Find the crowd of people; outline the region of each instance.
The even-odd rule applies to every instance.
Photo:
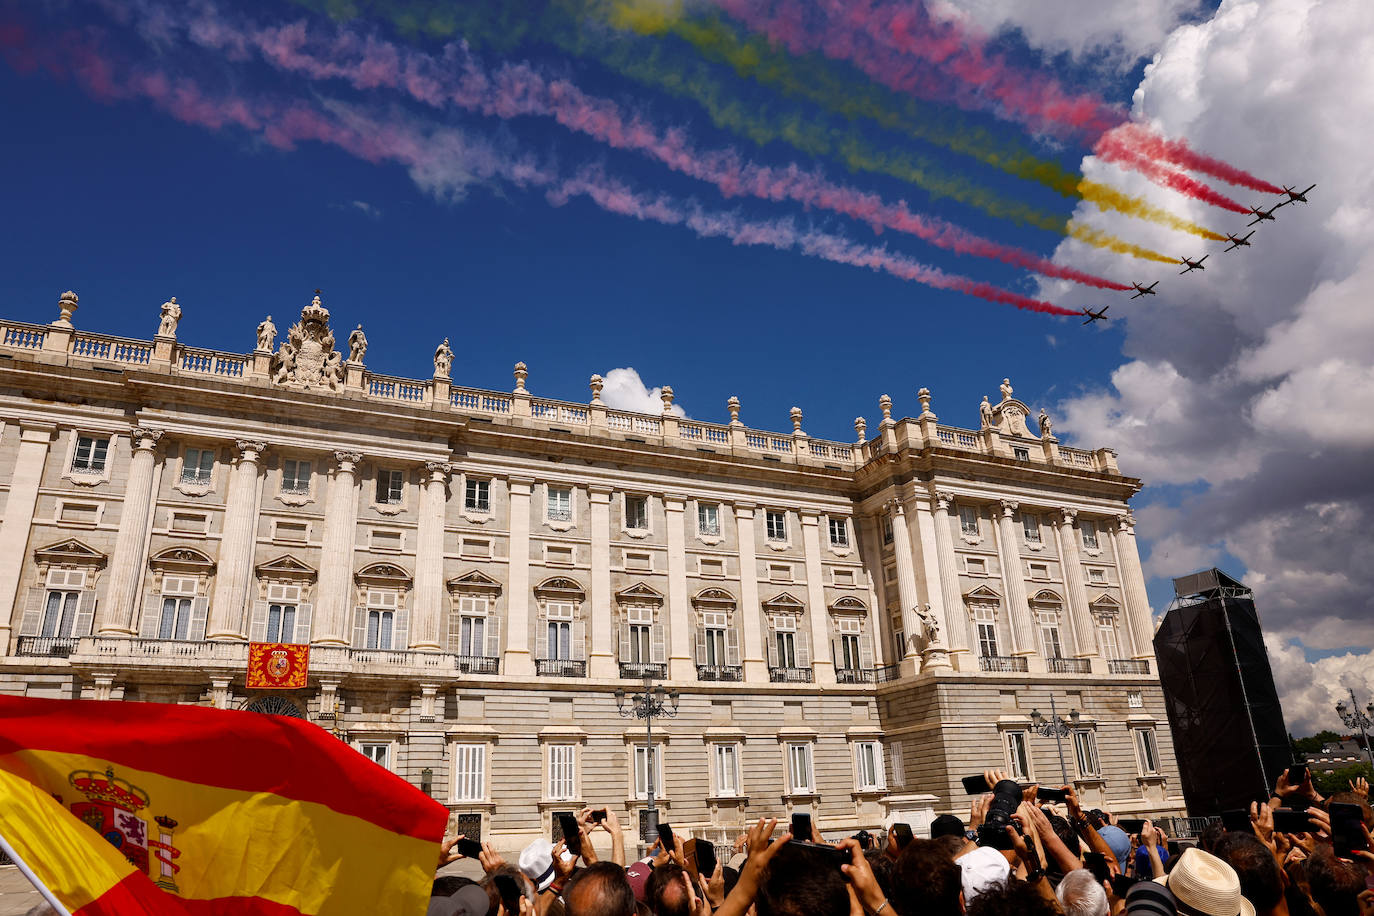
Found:
[[[435,878],[428,916],[895,916],[1033,916],[1056,913],[1077,916],[1374,916],[1374,820],[1366,781],[1356,780],[1347,791],[1323,798],[1309,777],[1292,786],[1282,774],[1268,803],[1256,803],[1241,817],[1215,823],[1187,842],[1174,841],[1148,820],[1134,822],[1097,809],[1085,810],[1069,785],[1058,789],[1019,785],[997,770],[983,774],[993,791],[972,799],[968,820],[944,814],[932,822],[928,837],[915,837],[908,824],[895,824],[882,836],[865,831],[832,844],[822,839],[821,825],[811,823],[809,836],[793,836],[772,819],[760,819],[727,850],[703,850],[701,841],[673,835],[657,842],[642,860],[626,862],[624,833],[613,810],[585,808],[576,814],[576,835],[561,841],[536,840],[509,864],[487,844],[480,844],[481,881],[448,875]],[[441,846],[440,867],[463,858],[458,840],[455,836]],[[610,855],[603,861],[594,841],[598,832],[609,835]],[[1358,806],[1357,821],[1344,819]]]

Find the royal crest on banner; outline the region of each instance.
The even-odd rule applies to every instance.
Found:
[[[248,689],[298,689],[307,687],[309,645],[250,643],[246,684]]]

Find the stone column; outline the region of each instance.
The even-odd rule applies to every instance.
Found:
[[[870,625],[874,648],[875,663],[881,665],[895,664],[901,660],[892,658],[891,637],[891,627],[887,612],[886,589],[882,559],[880,518],[870,515],[855,515],[855,526],[868,585],[868,598],[870,609]]]
[[[811,637],[813,667],[815,682],[819,684],[832,684],[836,682],[835,667],[830,650],[830,634],[824,588],[819,529],[819,515],[813,512],[799,512],[800,517],[807,583],[807,598]]]
[[[764,648],[764,635],[757,577],[758,573],[754,522],[756,506],[749,503],[736,503],[733,507],[735,513],[740,567],[740,602],[739,615],[743,632],[743,658],[745,681],[768,682],[769,676]]]
[[[917,614],[919,599],[915,577],[912,545],[906,517],[905,508],[899,499],[893,499],[889,505],[892,515],[893,545],[897,570],[898,590],[904,634],[903,659],[914,661],[920,657],[915,647],[921,630]]]
[[[158,441],[163,434],[162,430],[135,426],[131,434],[132,455],[121,511],[118,533],[111,563],[105,603],[97,633],[102,636],[135,636],[134,620],[137,598],[146,560],[149,517],[154,499],[152,491]]]
[[[589,677],[614,679],[620,677],[615,648],[610,570],[611,562],[609,505],[612,489],[604,486],[589,486],[590,522],[590,631],[591,641],[588,670]]]
[[[410,648],[437,652],[441,647],[444,591],[443,572],[447,483],[453,465],[440,461],[430,461],[425,464],[426,477],[421,493],[416,552],[415,591],[409,630]]]
[[[503,674],[514,677],[529,677],[534,675],[535,669],[530,647],[530,584],[529,580],[531,479],[511,476],[508,481],[509,493],[509,554],[506,643],[503,661]]]
[[[321,645],[348,646],[351,634],[350,599],[350,585],[356,539],[357,507],[357,466],[362,457],[360,453],[340,450],[334,453],[337,464],[329,480],[318,581],[314,601],[314,628],[312,642]]]
[[[665,495],[664,502],[668,551],[668,600],[665,612],[669,629],[669,677],[674,680],[695,680],[695,664],[692,647],[692,614],[689,600],[687,580],[687,563],[685,549],[685,497],[678,495]]]
[[[213,640],[246,640],[245,629],[248,583],[251,575],[258,514],[259,459],[266,446],[264,441],[241,439],[234,443],[240,454],[234,461],[227,492],[223,534],[221,539],[215,588],[210,608],[207,638]]]
[[[1134,532],[1134,518],[1127,514],[1117,518],[1115,541],[1119,573],[1122,581],[1126,607],[1125,613],[1134,646],[1134,659],[1149,659],[1154,657],[1152,615]]]
[[[957,561],[952,538],[950,508],[953,497],[950,492],[937,490],[933,494],[931,508],[940,590],[943,596],[944,620],[949,650],[953,657],[954,667],[960,670],[968,670],[972,664],[970,659],[971,645],[968,614],[964,604],[958,576]]]
[[[1059,546],[1066,587],[1066,610],[1070,620],[1075,642],[1075,657],[1090,659],[1099,656],[1078,546],[1075,525],[1077,509],[1063,508],[1058,524]]]
[[[937,629],[935,639],[925,640],[924,626],[922,623],[922,670],[948,669],[952,667],[948,650],[948,626],[942,585],[940,579],[932,504],[928,492],[916,491],[918,501],[913,514],[916,525],[916,536],[912,542],[920,553],[926,598],[927,614],[934,616]]]
[[[1031,620],[1019,545],[1019,535],[1015,518],[1020,504],[1011,500],[1001,500],[1000,505],[1001,512],[998,521],[999,547],[1006,598],[1013,639],[1013,655],[1034,656],[1036,651],[1033,626]]]
[[[28,547],[39,488],[52,435],[56,428],[55,424],[21,421],[19,447],[0,530],[5,548],[0,554],[0,625],[0,654],[9,654],[11,631],[16,624],[14,617],[20,579]]]

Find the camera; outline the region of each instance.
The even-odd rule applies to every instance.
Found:
[[[1003,850],[1013,848],[1012,842],[1006,831],[1007,827],[1011,825],[1011,820],[1022,800],[1022,789],[1014,780],[1000,780],[993,789],[993,797],[983,824],[978,827],[978,845]]]

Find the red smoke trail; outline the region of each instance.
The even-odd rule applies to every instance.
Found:
[[[789,201],[838,213],[867,223],[877,232],[888,229],[911,234],[930,244],[961,254],[996,260],[1045,275],[1102,289],[1129,290],[1128,286],[1061,265],[1033,253],[986,239],[938,218],[913,213],[903,201],[890,204],[877,195],[828,181],[821,173],[792,165],[775,167],[750,162],[733,148],[706,150],[695,148],[680,130],[664,130],[608,99],[588,95],[567,80],[548,79],[527,64],[507,64],[491,74],[460,46],[450,46],[443,60],[369,36],[338,29],[325,41],[312,41],[302,21],[285,27],[253,28],[229,23],[207,4],[195,16],[180,23],[190,38],[203,46],[238,55],[254,47],[272,66],[316,80],[341,79],[360,89],[386,88],[402,91],[419,101],[439,108],[450,102],[468,110],[506,119],[523,115],[545,116],[614,148],[638,151],[683,174],[714,185],[726,196],[747,195],[770,201]],[[174,20],[165,14],[157,19],[165,30]]]
[[[593,168],[582,169],[575,178],[562,179],[552,170],[449,127],[427,130],[414,123],[378,119],[340,104],[324,103],[321,111],[300,102],[206,94],[191,78],[117,65],[98,51],[86,36],[68,33],[49,46],[38,46],[22,31],[0,25],[0,44],[8,61],[29,71],[41,68],[62,79],[70,78],[98,100],[111,101],[143,98],[183,122],[216,130],[232,125],[255,132],[280,149],[293,149],[298,142],[313,141],[333,145],[370,162],[392,161],[406,166],[418,185],[439,197],[452,196],[473,180],[500,180],[522,187],[544,187],[552,204],[559,205],[576,196],[586,196],[604,210],[666,225],[686,227],[701,237],[723,237],[738,245],[764,245],[838,263],[882,271],[899,278],[1037,312],[1074,317],[1081,313],[924,265],[908,257],[818,231],[797,229],[790,220],[750,221],[736,214],[709,212],[692,203],[643,194]]]
[[[1103,135],[1094,149],[1094,154],[1102,159],[1139,172],[1161,186],[1173,189],[1190,197],[1236,213],[1248,214],[1250,209],[1225,196],[1198,180],[1173,169],[1158,161],[1147,158],[1137,148],[1133,148],[1126,142],[1127,134],[1123,128],[1119,128]]]
[[[1282,188],[1219,160],[1192,150],[1184,140],[1168,140],[1153,133],[1141,124],[1124,124],[1103,136],[1094,152],[1101,156],[1103,144],[1129,151],[1136,156],[1170,162],[1188,170],[1208,174],[1234,185],[1268,193],[1281,195],[1285,193]],[[1237,212],[1250,212],[1242,207]]]

